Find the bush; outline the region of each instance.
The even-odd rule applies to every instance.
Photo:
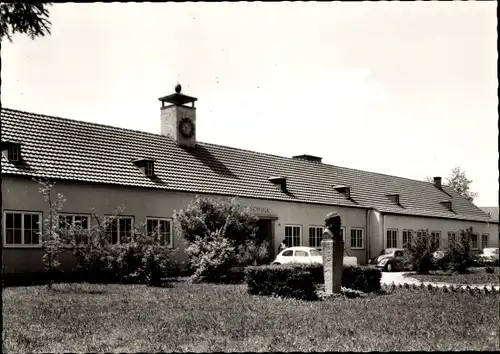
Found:
[[[259,264],[265,262],[268,256],[268,243],[257,239],[256,235],[258,219],[250,213],[248,208],[237,203],[235,199],[225,200],[219,200],[197,197],[190,203],[186,209],[174,213],[177,229],[189,245],[186,251],[189,257],[191,267],[195,271],[191,280],[198,281],[203,280],[212,282],[217,280],[226,281],[232,268]]]
[[[494,273],[494,268],[490,266],[487,266],[489,267],[485,267],[487,268],[485,269],[487,273],[492,274]]]
[[[295,297],[312,299],[308,288],[311,281],[314,286],[324,284],[324,275],[323,266],[320,264],[304,265],[296,264],[294,265],[278,265],[254,267],[247,267],[246,272],[246,279],[249,293],[253,294],[268,295],[275,295],[287,297]],[[381,271],[375,268],[364,266],[348,266],[343,268],[342,283],[342,287],[350,289],[360,291],[367,293],[371,292],[380,291],[381,287],[380,281],[381,277]],[[297,281],[298,277],[304,277],[304,283]],[[286,278],[291,276],[291,280]],[[306,277],[305,273],[309,273]]]
[[[349,289],[362,291],[368,293],[378,291],[381,289],[380,282],[382,274],[380,270],[376,268],[365,266],[344,266],[342,278],[342,286]],[[312,273],[315,284],[324,284],[324,274],[323,265],[319,264],[304,265],[304,267]]]
[[[296,265],[270,265],[266,266],[251,266],[246,268],[246,280],[248,288],[248,293],[254,295],[264,295],[271,296],[288,297],[306,300],[312,300],[317,299],[315,288],[316,283],[312,272],[304,266]]]
[[[437,249],[437,244],[436,240],[432,238],[428,231],[429,230],[420,230],[414,234],[407,246],[410,256],[409,261],[413,270],[420,274],[428,274],[430,270],[435,269],[435,264],[433,254]]]
[[[473,265],[473,256],[471,250],[471,236],[473,231],[472,227],[468,229],[460,231],[458,239],[449,239],[449,249],[447,255],[444,260],[448,265],[448,268],[458,272],[462,274],[467,273],[467,268]]]

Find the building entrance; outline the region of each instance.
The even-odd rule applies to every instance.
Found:
[[[268,264],[275,258],[274,245],[274,220],[264,219],[260,219],[257,224],[258,228],[257,235],[257,239],[259,243],[266,241],[268,242]]]

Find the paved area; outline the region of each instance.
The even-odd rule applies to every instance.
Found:
[[[465,288],[468,286],[472,288],[486,288],[490,290],[494,288],[494,289],[499,290],[500,286],[496,286],[481,284],[455,284],[451,283],[431,282],[422,282],[416,279],[409,277],[404,276],[405,272],[382,272],[381,284],[385,284],[389,285],[393,283],[396,285],[403,284],[407,284],[414,285],[412,284],[421,285],[422,283],[425,285],[431,284],[438,287],[449,286],[459,286]]]

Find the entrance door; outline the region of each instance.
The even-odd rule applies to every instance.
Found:
[[[260,219],[258,222],[258,227],[257,236],[258,244],[264,241],[268,241],[268,258],[267,262],[271,262],[275,257],[274,251],[273,232],[273,220]]]

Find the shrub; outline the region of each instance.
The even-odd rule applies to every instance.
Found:
[[[191,265],[195,271],[191,280],[198,281],[204,278],[210,281],[218,279],[227,274],[230,269],[235,265],[235,248],[231,240],[227,239],[222,235],[223,230],[219,229],[210,235],[210,238],[205,238],[197,237],[189,246],[186,250],[186,252],[190,259]]]
[[[288,297],[306,300],[313,300],[317,298],[315,290],[315,283],[313,274],[307,267],[299,265],[270,265],[266,266],[251,266],[246,268],[246,280],[248,287],[248,293],[254,295],[264,295],[271,296]]]
[[[448,265],[448,268],[458,272],[462,274],[467,273],[467,269],[472,265],[473,261],[473,257],[471,251],[471,236],[473,231],[472,227],[468,229],[460,231],[458,239],[453,239],[453,238],[449,240],[449,249],[447,255],[444,260]]]
[[[490,274],[493,274],[494,272],[494,268],[490,266],[486,267],[485,271]]]
[[[168,271],[176,268],[177,264],[175,257],[176,249],[170,249],[166,244],[159,241],[155,233],[151,235],[147,233],[145,225],[141,224],[138,228],[134,230],[132,238],[129,242],[119,245],[113,246],[114,262],[113,267],[121,280],[132,279],[153,286],[157,286],[161,284],[161,279],[166,276]]]
[[[258,219],[250,213],[248,208],[237,203],[235,199],[225,200],[197,197],[183,210],[174,213],[177,229],[189,245],[186,251],[189,257],[191,267],[194,271],[192,279],[196,281],[205,280],[209,281],[226,280],[229,275],[229,270],[235,267],[244,267],[248,265],[257,265],[266,261],[268,256],[268,243],[257,239],[256,235]]]
[[[437,250],[437,244],[436,240],[432,238],[428,231],[429,230],[420,230],[414,234],[410,241],[407,245],[410,255],[410,262],[412,266],[413,270],[420,274],[428,274],[434,267],[433,257],[433,253]]]
[[[295,297],[295,291],[299,294],[308,294],[309,280],[316,286],[324,283],[323,265],[319,264],[305,265],[296,264],[294,265],[280,265],[253,267],[248,267],[246,273],[246,279],[249,293],[267,295],[277,294],[285,297],[290,296]],[[371,267],[361,266],[348,266],[343,268],[342,283],[342,287],[367,293],[381,290],[381,283],[380,285],[381,274],[380,270]],[[293,272],[298,272],[305,277],[304,272],[308,273],[307,279],[303,283],[294,281],[298,278]],[[292,276],[290,283],[285,277]],[[300,289],[293,289],[294,285],[300,287]],[[281,282],[277,282],[276,279],[281,277]],[[284,281],[287,285],[282,290]]]

